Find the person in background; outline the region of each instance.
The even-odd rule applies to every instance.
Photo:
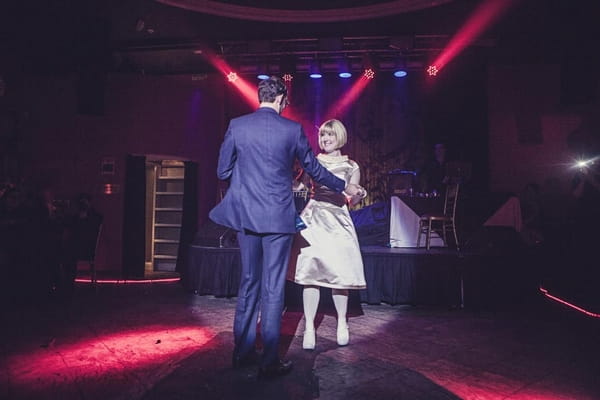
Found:
[[[600,160],[592,158],[587,158],[579,163],[577,170],[572,180],[572,188],[571,192],[575,200],[575,205],[573,217],[573,222],[575,230],[575,237],[580,246],[585,249],[591,249],[595,248],[597,233],[597,228],[600,221]]]
[[[62,281],[60,292],[65,300],[70,300],[74,288],[74,284],[77,273],[77,262],[81,260],[86,261],[94,260],[98,238],[103,221],[103,215],[93,207],[91,196],[87,193],[80,193],[76,198],[73,205],[73,209],[66,219],[65,224],[65,231],[63,237],[62,272]]]
[[[544,239],[543,233],[544,219],[542,208],[542,200],[541,187],[536,183],[531,182],[526,184],[519,196],[523,228],[520,233],[522,238],[527,245],[537,245],[542,243]]]
[[[446,169],[447,167],[447,149],[445,143],[439,142],[433,146],[433,154],[425,163],[418,175],[418,179],[421,192],[442,194],[445,190],[445,186],[449,180]]]
[[[310,199],[300,216],[307,227],[299,232],[306,244],[301,250],[296,260],[292,262],[291,268],[295,268],[293,276],[296,283],[303,285],[303,303],[305,322],[305,328],[302,347],[307,350],[313,350],[316,345],[315,321],[320,298],[320,287],[327,287],[332,289],[333,302],[337,313],[337,344],[343,347],[349,343],[349,329],[347,321],[347,314],[349,289],[366,289],[362,258],[354,225],[349,213],[349,206],[354,205],[361,201],[367,194],[364,190],[348,198],[320,184],[313,184],[313,190]],[[332,119],[323,123],[319,130],[319,146],[322,151],[317,158],[323,166],[347,183],[360,185],[360,169],[358,164],[341,153],[341,149],[347,141],[347,132],[345,126],[338,120]]]

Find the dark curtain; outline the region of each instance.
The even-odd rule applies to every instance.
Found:
[[[128,155],[126,162],[126,170],[124,194],[123,248],[123,273],[126,278],[143,278],[145,270],[145,212],[146,179],[145,176],[145,156],[132,155]]]
[[[178,256],[176,264],[176,271],[183,275],[186,271],[187,253],[188,246],[192,243],[197,230],[198,212],[198,167],[197,163],[189,161],[185,163],[184,187],[183,204],[182,223],[180,233],[178,252]]]
[[[301,123],[314,150],[318,153],[318,128],[326,119],[333,118],[341,120],[348,130],[348,142],[341,151],[359,164],[361,169],[361,184],[367,188],[369,195],[362,204],[363,206],[382,201],[387,201],[387,187],[388,171],[399,169],[414,170],[422,157],[420,153],[424,139],[424,134],[420,120],[422,114],[420,90],[423,81],[416,75],[400,80],[382,75],[368,84],[347,107],[340,107],[340,100],[348,96],[353,90],[351,81],[316,81],[310,78],[298,77],[290,91],[291,111],[287,116]]]
[[[473,269],[486,263],[475,257],[476,262],[470,263],[471,257],[460,257],[455,253],[440,254],[401,252],[390,249],[381,248],[374,251],[362,249],[365,276],[367,289],[353,290],[350,300],[355,306],[362,302],[372,304],[386,303],[391,304],[434,305],[457,306],[460,302],[460,270],[472,269],[474,277],[469,279],[469,290],[477,287],[477,279],[480,273]],[[197,246],[188,246],[187,253],[189,262],[187,279],[183,283],[186,289],[197,294],[230,297],[236,296],[239,287],[241,262],[239,248],[213,248]],[[286,284],[286,306],[300,306],[302,301],[302,287],[288,280]],[[322,296],[322,305],[327,306],[330,298],[329,294]],[[477,301],[474,295],[472,301]]]

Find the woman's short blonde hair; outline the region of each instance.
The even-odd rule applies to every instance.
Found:
[[[322,132],[325,133],[332,134],[336,137],[338,144],[338,149],[344,146],[347,142],[347,132],[345,127],[342,122],[336,119],[331,119],[326,121],[320,126],[319,131],[319,147],[322,149],[320,137]]]

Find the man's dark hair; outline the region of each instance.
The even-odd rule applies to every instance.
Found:
[[[285,98],[287,94],[287,89],[283,80],[275,76],[271,76],[270,78],[263,80],[259,83],[258,90],[258,94],[259,102],[274,102],[276,97],[277,96],[283,94]]]

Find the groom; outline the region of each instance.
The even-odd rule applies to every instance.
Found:
[[[292,369],[292,362],[281,360],[278,353],[286,271],[295,227],[296,210],[293,202],[292,183],[293,162],[297,159],[306,172],[316,181],[336,191],[352,195],[360,193],[360,186],[346,183],[329,172],[318,163],[299,123],[280,116],[287,103],[287,88],[281,78],[273,77],[260,82],[258,89],[259,107],[255,112],[231,120],[220,150],[217,172],[219,179],[230,179],[229,188],[224,198],[210,213],[210,218],[217,223],[237,230],[241,254],[242,270],[233,329],[235,344],[233,355],[233,368],[259,361],[258,378],[270,378],[285,375]],[[255,349],[256,327],[260,310],[260,316],[263,353],[259,360]]]

